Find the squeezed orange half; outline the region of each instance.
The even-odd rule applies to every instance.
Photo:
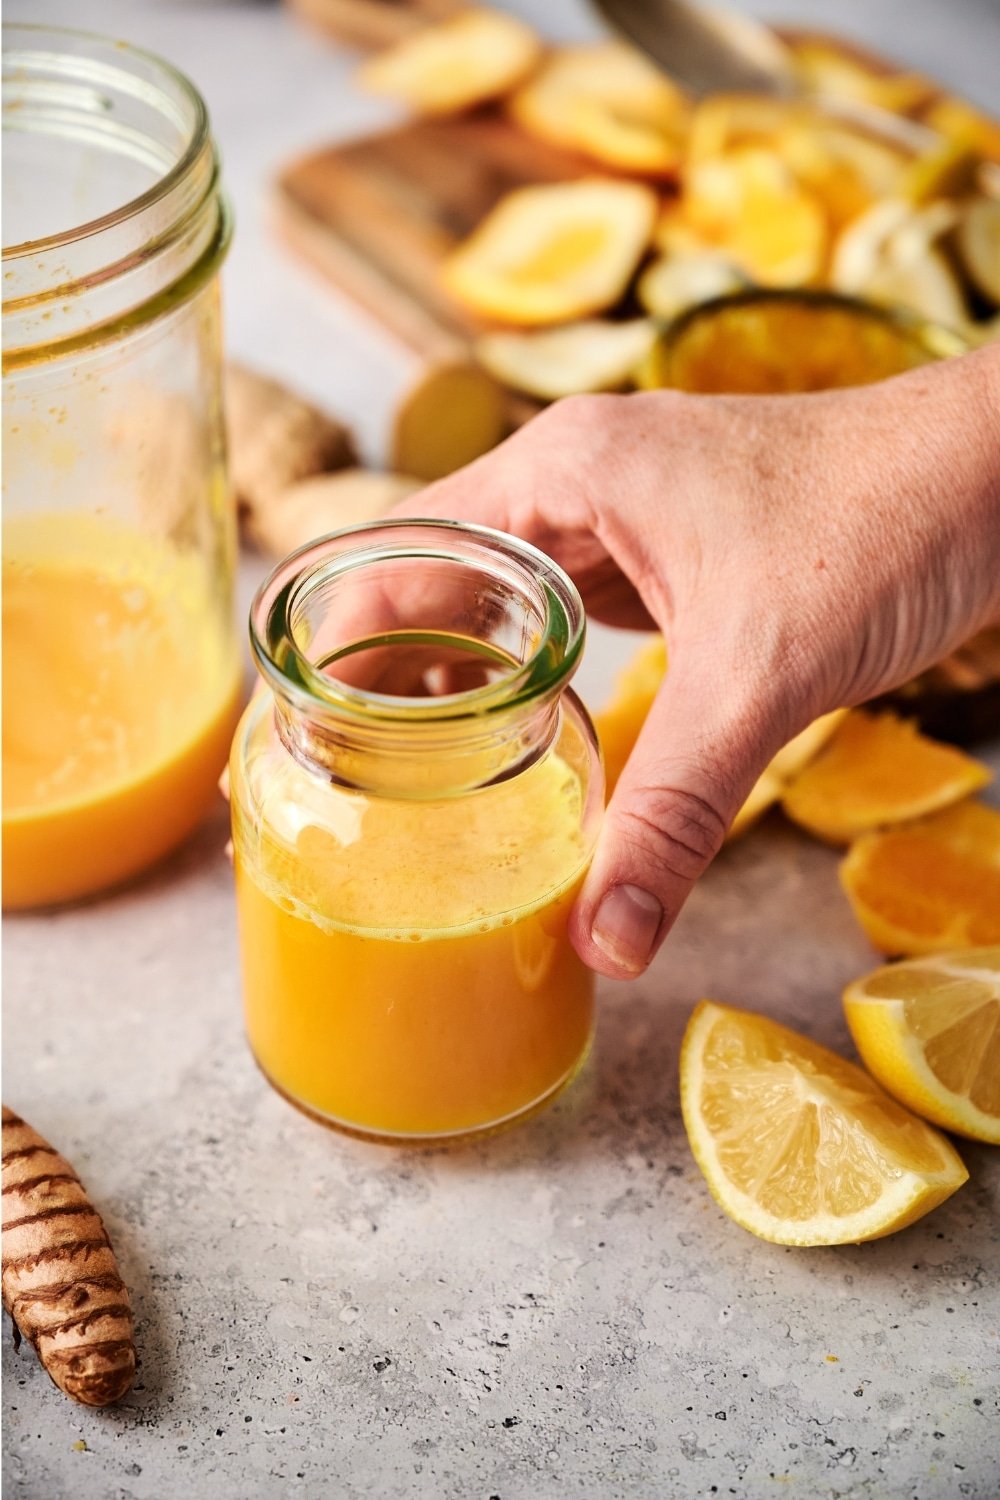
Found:
[[[3,905],[24,908],[72,900],[116,884],[140,871],[183,840],[206,812],[225,760],[239,705],[239,665],[230,630],[212,605],[210,585],[173,549],[78,516],[18,519],[5,526],[3,574]]]

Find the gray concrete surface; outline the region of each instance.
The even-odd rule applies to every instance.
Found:
[[[49,1384],[29,1350],[4,1339],[4,1492],[18,1500],[356,1500],[534,1500],[775,1496],[932,1500],[1000,1497],[1000,1237],[998,1153],[963,1144],[972,1179],[952,1200],[902,1235],[866,1246],[795,1252],[754,1240],[715,1207],[689,1154],[677,1104],[677,1049],[691,1005],[704,995],[762,1010],[848,1052],[838,991],[876,961],[838,893],[835,856],[775,818],[716,862],[647,978],[628,986],[601,985],[598,1042],[585,1074],[547,1115],[494,1140],[453,1153],[386,1150],[333,1136],[296,1114],[258,1076],[243,1042],[225,815],[221,806],[189,846],[128,892],[79,909],[4,921],[5,1097],[74,1160],[107,1220],[136,1309],[141,1368],[136,1388],[116,1411],[75,1408]],[[407,360],[363,318],[281,257],[262,229],[266,175],[293,149],[371,126],[384,113],[346,90],[350,61],[267,7],[12,0],[6,12],[118,32],[165,52],[200,81],[215,116],[241,223],[226,282],[231,342],[236,351],[314,391],[353,419],[376,455],[392,395],[407,377]],[[994,4],[799,2],[788,13],[839,23],[983,96],[1000,72],[1000,14]],[[613,633],[596,632],[581,677],[586,695],[598,702],[624,649]],[[554,31],[587,30],[582,6],[534,6]]]

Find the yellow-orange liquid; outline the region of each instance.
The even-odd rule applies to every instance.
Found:
[[[5,526],[3,574],[3,904],[12,909],[72,900],[126,880],[183,840],[206,812],[225,758],[238,709],[239,671],[233,646],[208,610],[196,578],[170,554],[81,517],[44,517]]]
[[[462,1134],[510,1120],[548,1099],[573,1077],[587,1050],[592,1024],[592,976],[578,959],[566,936],[567,917],[588,857],[580,827],[580,782],[564,760],[553,752],[513,781],[448,801],[403,801],[321,786],[319,798],[296,797],[297,772],[292,768],[284,788],[277,772],[261,811],[264,833],[236,825],[236,873],[247,1031],[262,1069],[284,1093],[333,1123],[375,1135],[421,1137]]]

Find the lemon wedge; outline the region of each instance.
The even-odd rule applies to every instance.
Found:
[[[845,1015],[859,1053],[871,1073],[891,1094],[921,1116],[949,1130],[974,1139],[1000,1145],[1000,946],[968,949],[883,967],[851,984],[844,993]]]
[[[907,1226],[942,1202],[967,1180],[968,1173],[949,1140],[887,1095],[865,1072],[820,1045],[763,1016],[703,1000],[691,1017],[681,1051],[681,1103],[690,1145],[714,1198],[728,1215],[754,1234],[776,1243],[804,1246],[840,1244],[880,1238]]]

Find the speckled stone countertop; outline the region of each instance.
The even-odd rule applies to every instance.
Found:
[[[547,1113],[504,1135],[455,1152],[382,1149],[325,1132],[285,1104],[258,1075],[243,1040],[225,811],[222,805],[185,849],[127,892],[77,909],[4,921],[5,1098],[73,1160],[105,1217],[133,1296],[142,1370],[121,1407],[98,1413],[73,1406],[50,1385],[29,1349],[3,1341],[4,1492],[17,1500],[361,1500],[541,1500],[713,1496],[798,1496],[997,1500],[1000,1495],[1000,1155],[963,1143],[971,1180],[953,1199],[903,1234],[868,1245],[798,1252],[756,1241],[717,1210],[688,1152],[677,1097],[677,1048],[692,1004],[704,995],[764,1011],[847,1053],[840,988],[876,962],[836,886],[836,856],[775,817],[723,854],[702,882],[649,975],[630,985],[600,985],[597,1045],[579,1082]],[[241,225],[226,280],[230,334],[235,351],[312,392],[352,419],[375,456],[393,394],[407,377],[407,359],[364,318],[282,257],[263,230],[263,184],[281,159],[324,138],[373,128],[385,112],[347,90],[351,59],[270,7],[88,2],[84,24],[149,45],[187,69],[209,98]],[[851,30],[987,100],[1000,72],[1000,13],[991,2],[798,0],[784,15]],[[625,648],[611,632],[595,632],[580,678],[585,695],[599,702]],[[555,34],[583,35],[592,24],[574,0],[532,8]],[[7,14],[82,24],[70,0],[12,0]]]

